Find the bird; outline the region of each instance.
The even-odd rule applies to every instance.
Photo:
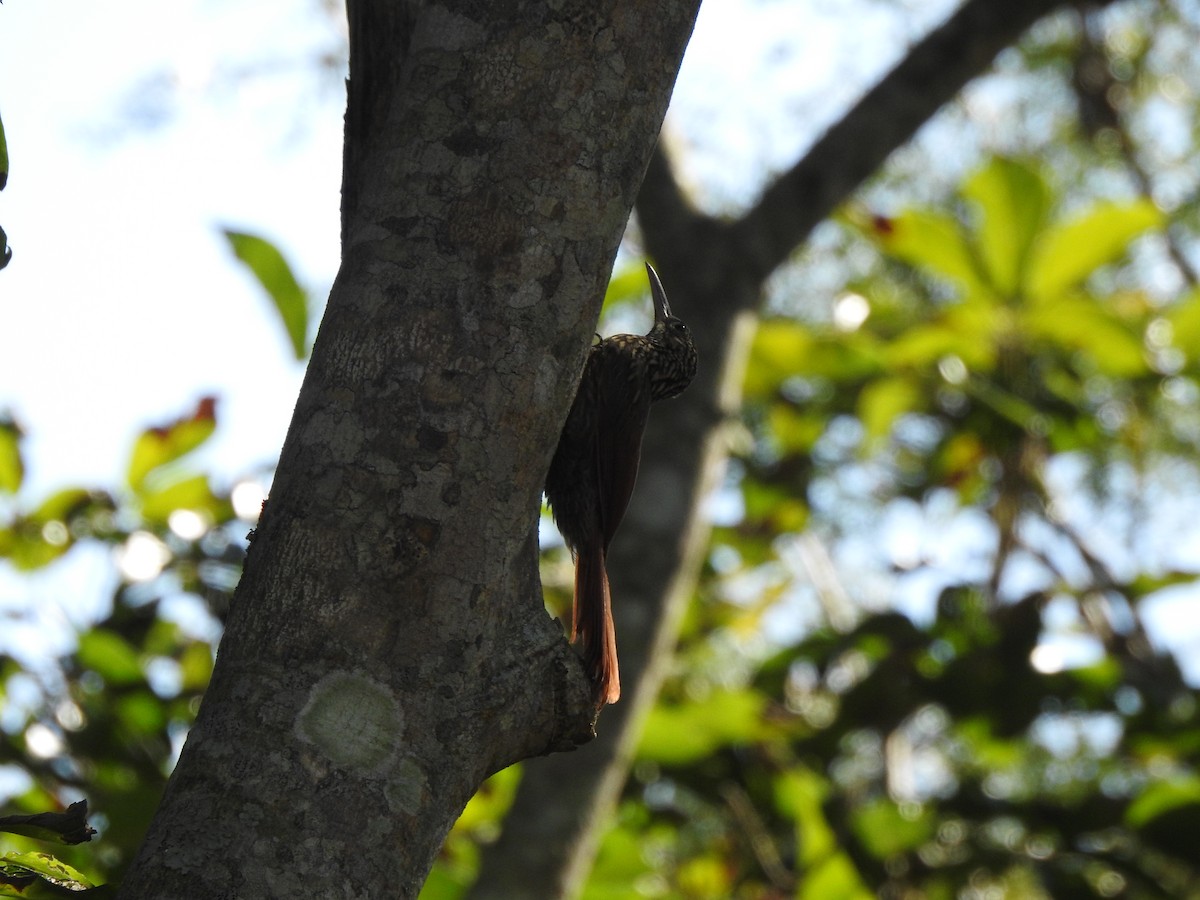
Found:
[[[545,482],[545,493],[559,530],[574,559],[575,573],[571,641],[580,643],[585,671],[590,679],[596,709],[615,702],[620,698],[620,680],[606,562],[609,545],[622,519],[632,494],[639,466],[642,438],[651,403],[679,396],[691,382],[697,370],[697,352],[686,324],[672,314],[667,297],[654,267],[645,264],[654,307],[654,324],[646,335],[616,334],[598,341],[590,349],[574,400],[567,416]]]

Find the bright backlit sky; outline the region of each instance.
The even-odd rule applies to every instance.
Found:
[[[301,279],[323,296],[338,262],[339,102],[334,91],[296,108],[297,91],[270,77],[246,79],[240,88],[220,88],[211,82],[217,60],[253,37],[278,42],[261,48],[264,55],[302,62],[300,48],[315,44],[321,22],[305,27],[304,4],[134,0],[113,4],[11,0],[0,8],[0,104],[12,162],[8,188],[0,196],[0,221],[14,250],[14,260],[0,275],[0,407],[11,411],[29,432],[29,479],[36,495],[67,483],[111,484],[120,476],[135,429],[181,413],[206,391],[219,394],[222,425],[212,451],[218,468],[232,474],[277,454],[302,375],[253,283],[233,263],[216,228],[223,223],[268,234],[290,253]],[[158,115],[169,116],[159,128],[136,122]],[[170,98],[170,81],[177,83],[178,103]]]
[[[0,112],[7,130],[11,160],[9,186],[0,196],[0,217],[16,256],[0,277],[0,407],[13,413],[29,432],[29,485],[35,495],[68,483],[112,484],[120,475],[135,429],[182,413],[203,392],[219,394],[221,425],[208,459],[228,477],[274,458],[282,441],[302,375],[254,283],[234,264],[217,230],[222,223],[262,233],[281,247],[320,302],[337,269],[342,72],[318,71],[314,59],[340,47],[339,22],[322,13],[318,0],[260,0],[252,5],[224,0],[125,0],[111,5],[71,0],[9,0],[0,9]],[[719,199],[745,195],[755,163],[782,167],[857,90],[948,4],[944,2],[891,5],[869,3],[856,29],[844,28],[845,3],[748,3],[743,0],[707,0],[694,37],[671,115],[678,125],[718,118],[726,126],[689,143],[690,177]]]

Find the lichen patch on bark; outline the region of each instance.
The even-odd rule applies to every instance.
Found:
[[[400,704],[390,688],[360,673],[340,671],[328,674],[313,686],[307,702],[296,718],[295,731],[300,739],[315,746],[338,768],[364,775],[380,775],[385,771],[395,755],[404,724]]]
[[[384,790],[384,795],[390,809],[394,812],[414,815],[418,812],[422,796],[428,787],[428,781],[424,773],[413,759],[405,758],[397,765]]]

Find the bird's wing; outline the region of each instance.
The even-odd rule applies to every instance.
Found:
[[[620,377],[605,377],[597,392],[596,470],[597,474],[600,520],[606,550],[625,513],[637,479],[642,439],[650,404],[648,393],[634,387],[628,372],[620,372]],[[610,368],[606,374],[616,376],[616,372]]]

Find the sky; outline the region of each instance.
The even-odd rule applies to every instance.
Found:
[[[0,9],[0,108],[12,157],[8,189],[0,194],[0,222],[16,255],[0,278],[0,410],[14,415],[28,433],[28,486],[33,496],[70,483],[110,484],[120,477],[136,430],[181,415],[204,393],[220,396],[218,434],[203,461],[229,478],[276,457],[303,376],[255,283],[235,264],[218,230],[224,225],[260,233],[282,248],[319,305],[337,269],[343,68],[321,69],[314,60],[341,47],[341,19],[324,12],[318,0],[174,0],[124,0],[116,5],[68,0],[8,0]],[[707,0],[693,37],[667,124],[673,138],[687,146],[684,178],[704,187],[704,198],[717,206],[743,202],[756,186],[740,173],[786,166],[856,92],[947,7],[947,1],[862,5],[869,12],[854,31],[844,28],[845,4]],[[725,127],[705,133],[689,127],[719,114]]]
[[[230,475],[277,455],[302,375],[255,285],[234,263],[217,228],[223,224],[267,234],[287,250],[304,284],[323,296],[338,266],[339,109],[334,92],[299,109],[294,91],[270,77],[250,78],[237,90],[216,85],[214,68],[235,38],[234,3],[126,1],[116,4],[12,0],[0,8],[0,107],[11,153],[9,186],[0,196],[0,219],[15,255],[0,279],[0,408],[12,413],[28,432],[29,486],[35,495],[69,483],[111,484],[121,476],[134,434],[141,427],[182,414],[205,392],[219,395],[222,426],[212,448],[213,465]],[[297,48],[314,39],[286,2],[237,5],[237,19],[257,36],[269,35],[279,46],[262,51],[300,60]]]

